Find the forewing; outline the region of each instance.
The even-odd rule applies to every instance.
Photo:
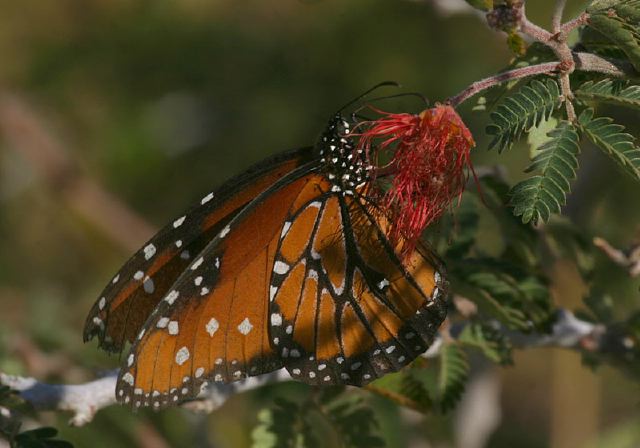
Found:
[[[401,248],[392,248],[383,233],[388,225],[385,217],[351,196],[326,193],[294,211],[286,220],[291,223],[280,239],[271,281],[270,336],[292,376],[311,384],[349,384],[361,386],[382,375],[402,368],[427,349],[446,314],[444,302],[446,284],[443,275],[443,266],[423,245],[410,258],[401,261],[397,254]]]
[[[309,150],[304,149],[289,152],[262,162],[221,186],[218,190],[203,197],[199,204],[174,220],[159,232],[122,267],[105,288],[87,317],[84,332],[84,341],[98,337],[100,347],[113,352],[120,352],[127,341],[132,343],[149,315],[182,273],[205,247],[248,203],[271,185],[301,164]]]
[[[312,182],[314,175],[291,179],[283,178],[283,183],[266,191],[230,222],[193,262],[157,306],[135,342],[118,379],[117,396],[119,400],[137,406],[163,407],[168,404],[196,396],[208,381],[229,382],[250,376],[262,374],[282,367],[282,362],[271,348],[268,337],[268,298],[271,272],[283,224],[291,209]]]

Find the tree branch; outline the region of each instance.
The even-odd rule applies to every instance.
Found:
[[[552,29],[554,33],[558,33],[561,29],[562,19],[564,11],[566,4],[566,0],[557,0],[555,5],[553,14],[552,19]]]
[[[12,376],[0,373],[0,383],[17,391],[23,399],[30,403],[37,410],[55,410],[68,411],[73,414],[69,424],[76,426],[80,426],[90,422],[98,410],[116,404],[115,391],[117,371],[111,371],[104,377],[84,384],[74,385],[46,384],[31,378]],[[568,310],[560,309],[551,334],[525,334],[517,332],[507,332],[516,348],[539,347],[558,347],[602,353],[612,352],[612,338],[604,326],[581,320]],[[269,384],[292,380],[285,368],[272,373],[250,378],[231,384],[213,383],[197,400],[183,403],[182,407],[193,411],[211,412],[223,405],[231,396]],[[442,346],[441,336],[434,343],[430,349],[421,356],[427,358],[437,357]],[[449,330],[450,337],[457,338],[468,323],[462,322],[453,325]],[[615,344],[618,351],[621,344]],[[376,388],[369,389],[376,394]]]

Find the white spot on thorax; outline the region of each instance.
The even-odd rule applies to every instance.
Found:
[[[175,360],[178,365],[182,365],[183,364],[189,359],[190,355],[188,348],[184,346],[178,350],[175,357]]]

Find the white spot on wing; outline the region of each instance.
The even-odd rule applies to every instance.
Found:
[[[179,296],[179,292],[175,290],[173,290],[169,293],[168,293],[164,300],[170,305],[174,305],[173,304],[178,297]]]
[[[278,290],[278,288],[274,286],[270,286],[270,301],[274,301],[273,300]]]
[[[200,368],[197,368],[194,374],[195,378],[199,378],[204,374],[204,370],[206,370],[202,367],[198,367]]]
[[[290,221],[286,221],[283,226],[281,233],[281,238],[282,238],[286,235],[290,228],[292,223]]]
[[[282,324],[282,315],[278,313],[272,313],[270,317],[270,321],[272,326],[281,326]]]
[[[136,280],[141,280],[144,276],[144,272],[140,270],[139,270],[134,274],[133,278]]]
[[[134,382],[134,378],[132,374],[128,372],[124,374],[122,378],[123,381],[131,386],[133,386]]]
[[[144,280],[143,285],[144,291],[149,294],[152,294],[155,290],[155,286],[153,281],[148,275]]]
[[[106,305],[106,301],[105,297],[101,297],[99,301],[99,309],[102,310],[104,309]]]
[[[184,222],[186,218],[186,215],[176,219],[173,223],[173,227],[176,228],[180,227]]]
[[[157,325],[156,323],[157,328],[166,328],[170,320],[170,319],[166,317],[163,317],[158,320]]]
[[[279,260],[275,262],[274,267],[274,272],[281,275],[286,274],[289,270],[289,265]]]
[[[211,318],[209,322],[206,324],[205,328],[207,332],[212,337],[218,329],[219,328],[219,324],[217,320],[215,318]]]
[[[182,365],[183,364],[189,359],[190,355],[188,348],[184,345],[183,347],[179,349],[177,353],[176,352],[175,360],[178,365]]]
[[[177,321],[170,321],[168,325],[168,333],[171,335],[177,335],[179,332],[179,325]]]
[[[230,226],[228,225],[223,228],[224,229],[220,232],[219,236],[220,238],[224,238],[230,231]]]
[[[201,266],[204,261],[204,257],[200,257],[193,263],[190,269],[192,270],[196,270],[197,269]]]
[[[148,260],[152,258],[155,255],[156,251],[156,247],[152,244],[148,244],[148,245],[144,247],[143,252],[144,250],[145,259]]]
[[[253,327],[248,318],[245,318],[237,327],[239,332],[244,335],[248,335],[251,331]]]
[[[214,193],[212,192],[206,195],[206,196],[202,198],[201,203],[203,205],[210,201],[214,197]]]

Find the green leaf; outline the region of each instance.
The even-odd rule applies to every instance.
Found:
[[[50,427],[42,427],[36,429],[22,432],[15,437],[15,445],[20,448],[73,448],[72,444],[66,441],[53,438],[59,433],[57,429]]]
[[[593,118],[593,109],[586,109],[580,116],[578,120],[580,128],[587,137],[597,146],[613,159],[629,174],[635,179],[640,181],[640,149],[634,143],[634,137],[627,133],[623,132],[625,128],[621,125],[613,123],[613,119],[606,117]]]
[[[486,322],[470,322],[463,330],[458,337],[459,342],[482,351],[487,358],[496,363],[503,365],[509,365],[513,364],[512,355],[512,346],[509,340],[496,326]]]
[[[627,56],[636,69],[640,72],[640,0],[625,0],[621,1],[603,0],[592,2],[587,11],[589,18],[588,25],[601,33],[617,45]]]
[[[467,381],[469,372],[469,366],[466,353],[460,346],[454,343],[447,343],[442,346],[440,357],[440,366],[438,380],[439,403],[442,412],[446,412],[454,407],[461,397]]]
[[[338,400],[325,408],[325,412],[335,431],[337,432],[341,442],[341,446],[352,448],[385,447],[384,440],[379,437],[377,433],[379,426],[377,419],[372,409],[364,405],[360,399],[356,400],[351,399],[347,400]]]
[[[300,448],[315,447],[319,446],[317,440],[313,437],[311,429],[305,419],[305,415],[297,404],[281,398],[276,398],[274,408],[263,409],[257,414],[258,424],[253,430],[251,434],[253,442],[252,447],[257,448],[272,448],[281,447]]]
[[[511,262],[505,262],[490,258],[466,259],[456,263],[451,263],[450,270],[454,292],[474,301],[478,306],[481,313],[492,317],[500,321],[507,328],[526,332],[535,329],[546,332],[553,317],[551,303],[546,282],[541,278],[523,271]]]
[[[589,81],[580,86],[575,92],[576,97],[583,101],[594,101],[608,103],[638,109],[640,109],[640,86],[636,85],[629,85],[625,82],[608,79],[604,79],[597,82]]]
[[[460,205],[456,211],[455,217],[450,227],[452,231],[449,236],[450,244],[446,252],[446,258],[461,258],[467,254],[474,245],[479,224],[479,217],[475,198],[468,194],[464,194]]]
[[[544,241],[552,256],[557,259],[568,259],[574,262],[584,280],[588,281],[592,278],[595,264],[594,255],[594,247],[592,241],[584,235],[580,229],[567,218],[561,216],[557,216],[546,224],[543,234]]]
[[[540,124],[541,120],[548,119],[559,104],[560,91],[556,82],[547,77],[544,82],[536,79],[523,87],[516,93],[503,100],[490,115],[491,123],[486,129],[487,134],[492,135],[493,139],[489,145],[490,149],[497,147],[500,152],[511,147],[515,141],[519,139],[523,133]]]
[[[540,173],[515,185],[510,192],[514,216],[521,216],[522,223],[545,221],[554,213],[558,213],[566,202],[566,196],[570,191],[570,182],[575,179],[578,166],[577,155],[579,154],[578,135],[574,127],[571,123],[565,121],[547,135],[552,139],[539,148],[538,153],[526,171],[538,170]]]
[[[429,412],[433,408],[433,403],[429,394],[423,383],[413,375],[414,370],[411,370],[401,376],[401,393],[418,405],[423,413]]]

